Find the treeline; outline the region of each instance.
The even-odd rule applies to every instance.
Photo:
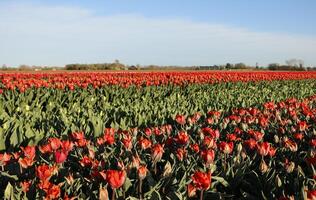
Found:
[[[111,63],[106,63],[88,64],[67,64],[65,67],[66,70],[125,70],[126,68],[127,67],[123,64],[121,64],[117,59],[115,62]]]
[[[2,71],[36,71],[49,70],[53,71],[58,70],[149,70],[153,71],[164,70],[260,70],[283,71],[316,71],[316,67],[304,67],[304,63],[302,60],[294,59],[289,59],[291,60],[286,60],[285,64],[282,65],[278,63],[270,63],[267,67],[259,66],[258,63],[254,66],[250,66],[243,63],[237,63],[233,64],[231,63],[227,63],[223,65],[196,66],[170,66],[148,65],[127,65],[120,63],[118,59],[111,63],[82,64],[68,64],[63,67],[36,66],[21,65],[18,67],[8,67],[4,64],[0,69]]]

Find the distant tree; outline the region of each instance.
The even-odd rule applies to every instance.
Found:
[[[279,68],[280,64],[278,63],[272,63],[268,65],[268,69],[271,70],[277,70]]]
[[[239,63],[235,64],[234,68],[237,69],[246,69],[247,68],[246,64],[242,63]]]
[[[233,67],[232,64],[228,63],[227,63],[225,67],[227,69],[231,69]]]
[[[5,64],[3,64],[1,68],[4,70],[8,69],[7,65]]]

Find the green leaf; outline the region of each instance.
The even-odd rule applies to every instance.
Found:
[[[1,173],[0,171],[1,176],[5,176],[9,178],[14,179],[16,182],[18,179],[17,175],[10,175],[9,173],[2,171]]]
[[[14,196],[14,192],[13,187],[10,183],[10,181],[7,186],[6,187],[6,188],[4,192],[4,199],[9,200],[15,199]]]
[[[224,178],[215,176],[212,176],[212,179],[217,181],[223,185],[223,186],[228,187],[229,185],[229,184]]]

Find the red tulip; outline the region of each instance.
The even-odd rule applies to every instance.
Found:
[[[209,188],[211,184],[211,173],[207,172],[196,171],[191,178],[192,178],[193,183],[195,187],[199,190],[205,190],[209,189]]]
[[[223,153],[228,154],[232,153],[234,145],[233,142],[220,142],[219,144],[219,148]]]
[[[29,180],[30,181],[26,181],[20,182],[21,187],[23,192],[26,193],[29,191],[29,187],[31,186],[31,181]]]
[[[208,165],[212,163],[213,163],[215,157],[215,153],[214,150],[203,150],[205,151],[201,151],[201,156],[206,164]]]
[[[139,167],[138,170],[137,169],[139,179],[141,180],[145,179],[145,178],[147,175],[148,170],[146,166],[143,165]]]
[[[23,151],[24,155],[25,156],[31,159],[34,159],[35,157],[36,149],[35,151],[35,146],[28,146],[24,147],[21,147],[22,151]]]
[[[146,138],[143,138],[143,137],[139,139],[138,142],[143,150],[144,150],[151,147],[152,143],[151,141]]]
[[[6,153],[2,154],[0,154],[0,166],[4,166],[8,164],[7,163],[11,160],[11,155]]]
[[[24,158],[19,158],[19,159],[18,161],[21,167],[26,169],[27,168],[33,166],[34,162],[35,162],[33,158],[26,157]]]
[[[79,161],[80,163],[83,167],[87,167],[92,166],[92,162],[93,160],[87,156],[85,156]]]
[[[244,141],[244,143],[243,143],[245,147],[246,147],[252,150],[255,149],[257,145],[257,141],[251,138],[249,139]]]
[[[152,153],[151,155],[154,163],[155,163],[161,160],[164,150],[162,145],[158,144],[155,144],[152,148]]]
[[[56,151],[55,154],[55,159],[56,163],[62,163],[67,159],[68,153],[69,152],[61,151]]]
[[[126,173],[125,171],[117,170],[107,170],[106,173],[106,180],[110,185],[112,189],[116,189],[120,187],[124,184],[126,177]]]
[[[42,154],[51,153],[53,151],[50,144],[45,144],[40,146],[39,145],[39,149]]]
[[[314,189],[315,190],[311,190],[307,191],[307,196],[308,200],[316,200],[316,190]]]
[[[145,128],[144,133],[145,131],[145,133],[148,137],[152,134],[152,130],[149,128]]]
[[[182,161],[183,161],[184,157],[186,156],[187,152],[184,148],[178,148],[176,151],[176,155],[179,160]]]
[[[267,156],[269,154],[270,148],[270,143],[266,142],[261,142],[263,143],[258,143],[257,146],[257,150],[259,155],[263,156]]]
[[[62,141],[61,146],[63,151],[68,152],[72,151],[74,145],[71,141],[67,140],[63,140],[65,141]]]
[[[181,144],[179,145],[184,145],[188,143],[189,139],[189,138],[188,134],[184,131],[180,131],[176,137],[175,138],[176,143]]]
[[[305,131],[308,127],[307,123],[305,121],[301,121],[298,123],[298,127],[300,131]]]
[[[302,140],[304,137],[305,136],[301,133],[295,133],[293,136],[294,138],[298,140]]]
[[[188,184],[187,188],[188,196],[190,197],[194,197],[196,194],[196,187],[195,189],[194,185],[190,184]]]
[[[75,132],[71,134],[72,138],[76,140],[80,140],[85,139],[84,133],[82,132]]]
[[[181,115],[176,115],[176,122],[181,125],[184,125],[186,122],[186,120],[185,116]]]
[[[60,140],[61,139],[55,138],[49,138],[49,143],[51,147],[52,150],[55,151],[60,148],[62,144]]]
[[[205,136],[203,140],[203,145],[208,148],[215,148],[216,146],[215,138],[214,140],[213,137],[207,136]]]
[[[52,183],[51,188],[50,186],[47,192],[46,197],[48,199],[58,199],[56,198],[60,197],[61,191],[60,192],[60,187],[57,185],[53,185]]]
[[[200,149],[199,145],[197,144],[193,144],[192,143],[191,148],[195,153],[199,153]]]
[[[36,176],[42,181],[48,181],[53,174],[55,170],[55,168],[53,167],[49,167],[48,165],[44,164],[41,165],[36,168]]]
[[[114,129],[106,129],[103,137],[105,143],[109,145],[110,145],[114,144],[115,140],[115,136]]]

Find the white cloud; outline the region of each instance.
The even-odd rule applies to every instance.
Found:
[[[118,59],[124,63],[131,64],[194,65],[203,65],[222,64],[228,62],[245,62],[249,64],[266,64],[272,62],[282,62],[290,58],[299,58],[305,60],[306,64],[316,65],[316,37],[311,37],[299,35],[292,35],[281,33],[262,33],[236,27],[230,27],[218,24],[201,23],[183,19],[149,18],[138,15],[97,16],[92,11],[80,8],[64,7],[53,7],[31,4],[0,4],[0,63],[11,65],[27,64],[44,65],[63,65],[69,63],[85,63],[108,62]]]

